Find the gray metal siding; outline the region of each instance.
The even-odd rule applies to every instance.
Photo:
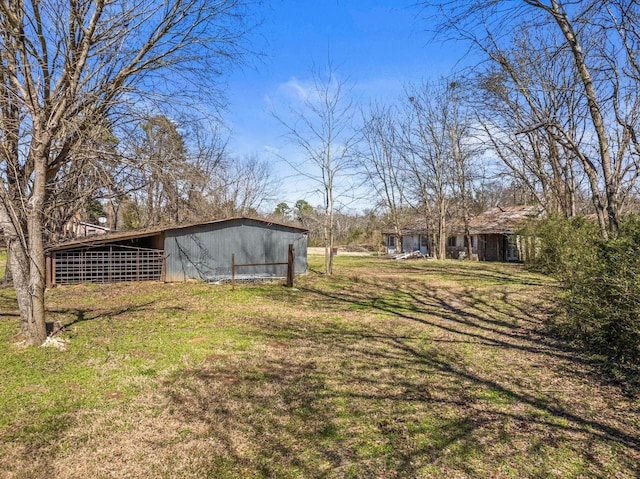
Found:
[[[245,219],[238,219],[224,222],[166,231],[165,236],[166,270],[166,282],[183,281],[188,279],[211,280],[230,277],[232,254],[235,254],[235,263],[254,263],[287,262],[288,244],[293,244],[295,249],[295,274],[307,273],[307,236],[305,232],[281,225],[273,225]],[[286,265],[277,266],[258,266],[237,268],[236,274],[239,278],[246,275],[286,277]]]

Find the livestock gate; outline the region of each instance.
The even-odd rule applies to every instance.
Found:
[[[84,283],[102,283],[148,281],[164,281],[165,259],[163,250],[124,246],[120,245],[109,245],[96,248],[87,248],[57,251],[53,252],[47,259],[47,286]]]

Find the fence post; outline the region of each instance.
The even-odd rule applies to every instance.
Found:
[[[294,249],[293,244],[289,244],[288,247],[287,275],[287,281],[286,286],[292,289],[294,282]]]
[[[232,276],[232,290],[235,290],[235,255],[236,254],[232,253],[232,263],[231,267],[232,271],[231,270]]]

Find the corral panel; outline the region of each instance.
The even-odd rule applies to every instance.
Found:
[[[53,284],[99,283],[126,282],[135,281],[159,281],[163,280],[164,260],[164,252],[160,250],[133,248],[126,248],[114,246],[108,248],[59,251],[52,254],[53,266]]]

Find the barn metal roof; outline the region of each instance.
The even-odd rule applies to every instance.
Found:
[[[222,223],[241,220],[247,220],[269,225],[284,227],[302,232],[308,232],[308,229],[298,227],[257,218],[243,216],[192,223],[176,225],[167,225],[160,227],[149,228],[141,230],[114,232],[101,235],[90,236],[54,244],[47,247],[47,251],[54,251],[68,249],[83,246],[91,246],[111,243],[117,241],[150,237],[159,235],[169,231],[175,231],[183,229]]]

